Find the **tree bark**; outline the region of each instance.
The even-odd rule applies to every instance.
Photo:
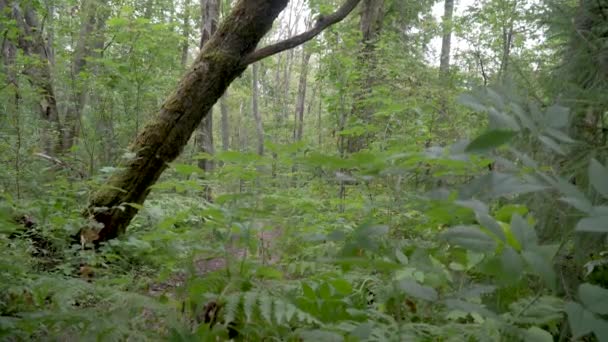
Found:
[[[370,123],[373,110],[372,106],[369,104],[369,100],[375,80],[376,66],[376,44],[380,34],[384,17],[384,0],[363,0],[360,23],[360,29],[362,34],[361,49],[358,58],[359,69],[362,70],[359,82],[359,88],[354,96],[353,106],[351,110],[351,115],[350,122],[354,121],[358,123],[365,124]],[[346,151],[350,153],[357,152],[367,147],[371,135],[366,132],[348,137],[346,145]]]
[[[440,73],[442,77],[446,77],[449,72],[450,60],[451,44],[452,26],[452,22],[454,6],[454,0],[445,0],[444,5],[444,15],[442,20],[443,32],[441,52],[440,61]]]
[[[225,91],[231,82],[245,70],[250,61],[255,61],[291,47],[303,37],[307,37],[300,44],[317,35],[320,31],[313,34],[306,32],[287,40],[256,51],[256,46],[263,36],[268,32],[279,13],[286,5],[288,0],[239,0],[215,33],[203,47],[189,70],[183,77],[176,89],[164,102],[155,118],[144,127],[130,147],[134,156],[124,162],[116,173],[93,195],[85,212],[90,219],[90,225],[81,230],[81,241],[99,243],[116,237],[124,231],[150,192],[150,186],[156,182],[169,163],[179,155],[197,126]],[[322,26],[326,27],[344,18],[357,4],[359,0],[348,0],[339,10],[327,17],[331,23],[319,20],[313,30]]]
[[[512,44],[513,34],[513,22],[510,22],[508,26],[503,27],[502,31],[503,41],[503,48],[502,55],[499,72],[499,80],[503,80],[506,75],[508,71],[508,68]]]
[[[257,152],[261,157],[264,153],[264,131],[262,119],[260,112],[259,114],[258,101],[259,94],[258,85],[258,66],[256,62],[252,66],[252,112],[256,125],[257,147]]]
[[[183,40],[182,47],[181,64],[184,69],[187,65],[189,45],[190,29],[190,6],[191,0],[184,0],[183,6],[184,6],[182,29]]]
[[[219,18],[219,0],[200,0],[201,12],[201,36],[200,47],[203,48],[217,29]],[[199,127],[198,138],[198,142],[200,150],[211,155],[215,153],[213,138],[213,113],[211,108],[205,115]],[[199,162],[199,167],[207,172],[212,171],[214,166],[213,161],[209,159],[201,159]],[[210,188],[207,188],[206,195],[207,200],[211,200]]]
[[[19,30],[17,41],[17,45],[26,55],[34,57],[41,61],[25,68],[24,72],[28,77],[31,84],[40,91],[39,112],[43,124],[41,144],[46,154],[54,155],[60,152],[62,148],[61,126],[57,106],[54,90],[52,84],[52,79],[48,54],[48,49],[45,43],[43,33],[36,14],[30,3],[25,3],[26,7],[21,8],[19,3],[5,0],[0,0],[0,9],[5,12],[5,8],[10,7],[10,13],[11,19],[14,19]]]
[[[221,124],[222,142],[222,148],[225,152],[230,149],[230,144],[229,139],[230,135],[229,126],[229,117],[227,99],[228,95],[228,91],[227,89],[220,99]]]
[[[294,121],[294,141],[301,141],[303,133],[304,113],[304,107],[306,98],[308,67],[311,55],[311,51],[302,51],[302,58],[298,88],[298,93],[296,103],[296,107]]]
[[[94,30],[102,30],[105,24],[105,17],[98,9],[98,5],[96,0],[88,0],[83,2],[83,10],[82,21],[79,36],[73,58],[71,74],[73,93],[73,98],[68,105],[65,117],[62,151],[67,152],[74,145],[80,134],[80,129],[82,113],[87,101],[87,94],[86,87],[88,82],[82,78],[81,72],[85,71],[87,66],[86,60],[93,55],[93,50],[97,47],[98,43],[99,37],[95,37]],[[102,33],[98,32],[95,34],[103,36]]]

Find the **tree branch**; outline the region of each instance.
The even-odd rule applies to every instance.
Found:
[[[248,65],[265,58],[300,45],[310,40],[315,37],[328,27],[343,20],[357,5],[361,0],[346,0],[346,2],[336,11],[326,16],[319,16],[313,28],[300,34],[276,43],[256,50],[245,57],[242,62],[243,65]]]

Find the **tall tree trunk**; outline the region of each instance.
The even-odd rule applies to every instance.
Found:
[[[95,40],[93,34],[94,29],[103,29],[105,19],[97,11],[98,4],[96,0],[85,0],[83,3],[83,12],[81,20],[81,27],[72,62],[71,78],[72,80],[73,96],[67,108],[65,119],[63,138],[63,152],[68,151],[75,143],[80,134],[80,130],[82,111],[86,105],[87,97],[86,87],[88,82],[81,77],[81,72],[85,71],[87,58],[91,56],[94,48]]]
[[[55,37],[54,26],[55,10],[55,6],[54,1],[46,0],[45,2],[47,14],[46,17],[46,27],[47,51],[48,59],[51,66],[54,67],[55,65],[55,54],[54,45]]]
[[[229,139],[230,135],[229,126],[228,105],[227,103],[228,91],[227,89],[220,99],[221,124],[222,144],[222,148],[225,152],[230,149],[230,144]]]
[[[151,19],[153,14],[155,4],[154,2],[156,1],[152,0],[147,0],[145,5],[144,12],[144,18],[149,19]]]
[[[361,50],[358,56],[358,62],[361,73],[357,90],[354,96],[353,106],[351,110],[351,115],[350,122],[354,121],[360,124],[369,124],[371,120],[371,116],[374,108],[370,105],[369,100],[375,80],[376,66],[377,61],[376,52],[376,44],[380,34],[384,17],[384,0],[363,0],[360,21],[360,27],[362,34]],[[371,136],[368,132],[347,137],[346,151],[350,153],[357,152],[366,147]]]
[[[200,47],[203,48],[210,38],[215,32],[217,28],[219,19],[219,0],[200,0],[201,12],[201,36]],[[199,147],[201,151],[212,155],[214,154],[213,131],[213,115],[212,108],[210,108],[208,113],[206,113],[199,127],[198,138]],[[199,167],[208,172],[212,170],[214,166],[212,160],[208,159],[201,159],[199,162]],[[208,188],[206,192],[206,198],[211,201],[210,189]]]
[[[190,30],[190,6],[191,0],[184,0],[183,6],[184,8],[182,28],[183,39],[182,48],[181,62],[182,68],[186,68],[187,61],[188,57],[189,44]]]
[[[28,77],[31,84],[39,91],[41,98],[39,102],[39,111],[43,126],[41,136],[41,145],[46,153],[52,155],[60,152],[62,146],[61,127],[57,105],[54,90],[52,84],[52,78],[48,53],[48,49],[45,43],[42,28],[31,4],[26,2],[23,9],[20,7],[20,3],[6,0],[0,0],[0,9],[4,10],[6,7],[10,7],[10,12],[11,18],[15,20],[19,31],[17,39],[17,46],[27,55],[35,58],[39,60],[32,65],[25,68],[24,72]]]
[[[309,61],[311,56],[311,52],[303,49],[302,54],[302,60],[301,64],[297,98],[296,103],[296,107],[294,119],[294,141],[299,141],[302,139],[303,129],[304,107],[306,98],[308,67]]]
[[[261,115],[259,112],[258,103],[259,96],[258,81],[258,66],[256,62],[252,66],[252,112],[255,122],[256,126],[257,146],[257,152],[260,156],[264,154],[264,129],[262,120]]]
[[[510,22],[509,25],[503,27],[502,37],[503,43],[503,48],[500,66],[499,73],[499,80],[503,80],[506,75],[508,71],[508,66],[509,62],[513,36],[513,22]]]
[[[449,72],[450,61],[451,43],[452,27],[452,23],[454,4],[454,0],[445,0],[444,5],[444,15],[442,20],[443,30],[443,34],[441,51],[440,62],[440,73],[444,78]]]
[[[80,235],[83,242],[100,242],[116,237],[124,231],[150,192],[150,186],[154,184],[171,161],[179,155],[198,125],[234,79],[243,73],[248,65],[279,52],[295,47],[313,38],[329,26],[338,22],[351,12],[358,3],[358,0],[348,0],[335,12],[318,21],[313,29],[284,41],[256,50],[256,46],[261,39],[270,29],[277,16],[286,5],[288,0],[239,0],[215,33],[203,47],[187,73],[183,76],[176,89],[164,102],[155,118],[144,127],[130,147],[134,156],[123,163],[107,182],[92,196],[85,214],[90,218],[90,226],[82,229]]]
[[[13,113],[13,124],[15,140],[14,149],[14,163],[14,177],[15,191],[17,199],[21,199],[21,184],[22,164],[21,160],[22,142],[20,99],[19,87],[17,73],[17,68],[15,64],[17,50],[15,45],[7,38],[5,32],[1,46],[2,50],[1,53],[2,59],[3,73],[6,77],[7,85],[3,86],[3,90],[8,92],[9,96],[13,100],[6,103],[6,112],[0,116],[0,127],[4,128],[4,126],[10,122],[10,113]],[[0,31],[7,32],[5,28],[0,25]],[[5,9],[0,6],[0,11]]]

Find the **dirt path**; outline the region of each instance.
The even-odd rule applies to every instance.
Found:
[[[227,251],[230,256],[229,259],[223,256],[213,257],[198,257],[194,262],[194,273],[198,276],[203,276],[208,273],[224,269],[228,266],[228,259],[233,262],[242,260],[245,258],[252,258],[259,259],[262,264],[266,265],[277,264],[280,260],[280,255],[277,249],[277,241],[283,233],[281,228],[274,228],[276,229],[261,230],[255,235],[258,240],[258,248],[257,255],[247,255],[247,248],[237,247],[236,241],[227,247]],[[152,296],[157,297],[163,294],[174,293],[176,288],[183,286],[187,278],[186,272],[177,272],[166,280],[162,282],[150,284],[148,290],[148,294]]]

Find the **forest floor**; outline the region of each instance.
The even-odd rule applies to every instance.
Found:
[[[237,245],[236,241],[231,241],[226,247],[226,255],[222,256],[201,256],[194,259],[193,264],[193,274],[200,277],[209,273],[225,269],[229,266],[230,261],[239,262],[249,257],[247,248],[243,247]],[[263,264],[275,264],[281,259],[277,249],[277,241],[282,234],[282,229],[276,228],[274,229],[261,231],[257,234],[258,242],[258,248],[256,257],[260,259]],[[150,284],[148,290],[148,294],[155,297],[165,294],[175,293],[176,289],[184,285],[188,277],[187,272],[177,272],[172,275],[166,280],[161,282]]]

